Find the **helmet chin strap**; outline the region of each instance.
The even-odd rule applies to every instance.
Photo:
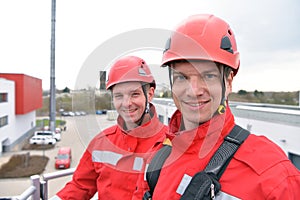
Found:
[[[220,70],[222,78],[222,96],[220,104],[215,114],[224,114],[226,110],[226,100],[225,93],[226,89],[225,80],[224,69],[225,70],[223,65],[221,65],[223,69],[223,71],[221,68]]]
[[[173,86],[172,79],[172,70],[170,66],[168,64],[168,72],[170,85],[171,93],[172,91],[172,84]]]
[[[226,98],[223,98],[217,110],[217,113],[220,114],[224,114],[226,110]]]
[[[141,85],[142,83],[142,88],[145,98],[145,109],[141,117],[137,123],[135,123],[139,126],[141,126],[144,119],[145,115],[146,114],[150,112],[150,106],[148,100],[147,94],[146,87],[142,82]]]

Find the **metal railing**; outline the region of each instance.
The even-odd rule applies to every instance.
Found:
[[[31,186],[26,189],[23,193],[18,196],[6,197],[4,198],[0,197],[0,199],[20,200],[27,200],[30,196],[32,200],[38,200],[42,199],[43,200],[47,200],[48,198],[48,181],[54,179],[74,174],[75,168],[69,168],[71,169],[67,169],[60,171],[53,172],[41,175],[33,175],[30,177],[31,181]]]
[[[69,169],[65,169],[67,170],[60,171],[49,173],[42,175],[42,181],[40,181],[41,189],[41,197],[43,200],[47,200],[48,198],[48,180],[54,179],[70,175],[74,174],[75,168],[71,168]],[[34,198],[33,200],[35,200]]]

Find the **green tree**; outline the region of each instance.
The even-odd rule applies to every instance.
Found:
[[[254,96],[257,97],[265,96],[264,95],[264,93],[257,90],[254,91]]]
[[[239,90],[238,93],[238,95],[247,95],[247,91],[245,90]]]
[[[67,87],[65,87],[62,92],[65,93],[70,93],[70,89]]]

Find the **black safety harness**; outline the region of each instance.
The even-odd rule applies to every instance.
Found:
[[[229,134],[225,137],[223,142],[213,156],[208,164],[204,170],[197,173],[193,176],[189,184],[181,197],[181,200],[186,200],[190,199],[197,200],[210,199],[214,199],[221,188],[219,180],[229,163],[233,156],[240,146],[246,139],[250,133],[248,130],[244,129],[237,125],[236,124]],[[146,177],[150,190],[144,194],[143,200],[151,200],[153,192],[159,177],[160,171],[165,161],[170,154],[172,149],[171,145],[165,142],[164,145],[155,155],[151,161],[149,165],[146,173]]]

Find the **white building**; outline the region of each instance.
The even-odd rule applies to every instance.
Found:
[[[0,73],[0,143],[0,153],[7,151],[17,150],[21,148],[25,139],[35,130],[35,125],[36,109],[42,107],[42,81],[36,78],[22,74],[6,74]]]

